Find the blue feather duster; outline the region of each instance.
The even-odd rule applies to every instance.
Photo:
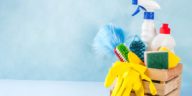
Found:
[[[114,48],[116,48],[116,46],[122,43],[125,43],[125,34],[123,29],[118,26],[117,26],[113,24],[108,24],[104,26],[99,30],[99,31],[96,36],[93,43],[93,48],[95,49],[96,53],[102,56],[105,56],[114,55]]]

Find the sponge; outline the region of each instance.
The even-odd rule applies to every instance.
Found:
[[[168,52],[165,52],[161,51],[163,52],[157,51],[147,51],[149,52],[145,52],[145,64],[146,64],[148,68],[163,69],[168,69],[168,62],[169,64],[168,59]]]
[[[168,61],[169,63],[168,68],[173,68],[177,66],[180,61],[180,58],[170,50],[164,47],[162,47],[158,50],[160,51],[164,51],[168,52],[168,56],[169,60]]]
[[[138,35],[135,35],[133,39],[130,43],[129,45],[129,49],[133,52],[143,61],[144,61],[144,53],[146,50],[146,46],[144,42],[142,41]]]

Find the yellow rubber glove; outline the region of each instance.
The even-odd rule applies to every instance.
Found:
[[[160,51],[164,51],[168,52],[168,67],[169,69],[172,68],[176,67],[179,62],[180,62],[180,58],[170,50],[164,47],[162,47],[158,50]]]
[[[124,62],[116,61],[110,69],[108,75],[107,74],[106,81],[108,82],[105,82],[105,87],[109,87],[111,84],[112,86],[112,84],[116,78],[116,77],[120,76],[121,78],[123,73],[124,75],[125,71],[128,71],[130,67],[131,66],[126,64],[130,64],[128,62]],[[140,62],[142,65],[143,62],[136,56],[138,55],[136,55],[132,52],[130,51],[128,55],[128,59],[129,57],[130,62],[137,63],[139,64]],[[143,72],[147,69],[141,71],[143,71]],[[119,80],[121,80],[120,78]]]
[[[114,89],[112,93],[112,96],[129,96],[132,90],[134,90],[137,96],[144,96],[144,89],[142,83],[142,79],[144,79],[150,82],[150,84],[149,86],[152,94],[154,95],[156,94],[156,90],[152,82],[151,83],[151,79],[147,77],[144,73],[145,72],[147,68],[139,64],[143,63],[142,62],[133,52],[129,52],[128,56],[130,63],[126,62],[122,62],[118,61],[114,63],[114,64],[110,70],[106,78],[105,82],[105,86],[107,87],[111,86],[115,79],[117,78],[117,84],[116,84]]]
[[[127,65],[129,64],[127,62],[123,62],[117,61],[117,63],[116,61],[110,69],[107,76],[106,77],[105,83],[105,87],[110,87],[117,77],[118,81],[121,81],[121,77],[122,78],[124,73],[126,72],[124,71],[128,71],[129,67]]]

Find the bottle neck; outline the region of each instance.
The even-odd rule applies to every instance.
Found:
[[[160,33],[158,34],[165,36],[170,36],[170,34],[166,34]]]
[[[144,19],[142,26],[155,26],[155,24],[154,20]]]
[[[155,21],[150,19],[144,19],[144,22],[149,23],[155,23]]]

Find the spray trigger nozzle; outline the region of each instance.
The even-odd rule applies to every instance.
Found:
[[[136,10],[132,15],[133,16],[137,15],[140,11],[140,9],[144,9],[142,10],[147,11],[144,7],[139,5]]]

